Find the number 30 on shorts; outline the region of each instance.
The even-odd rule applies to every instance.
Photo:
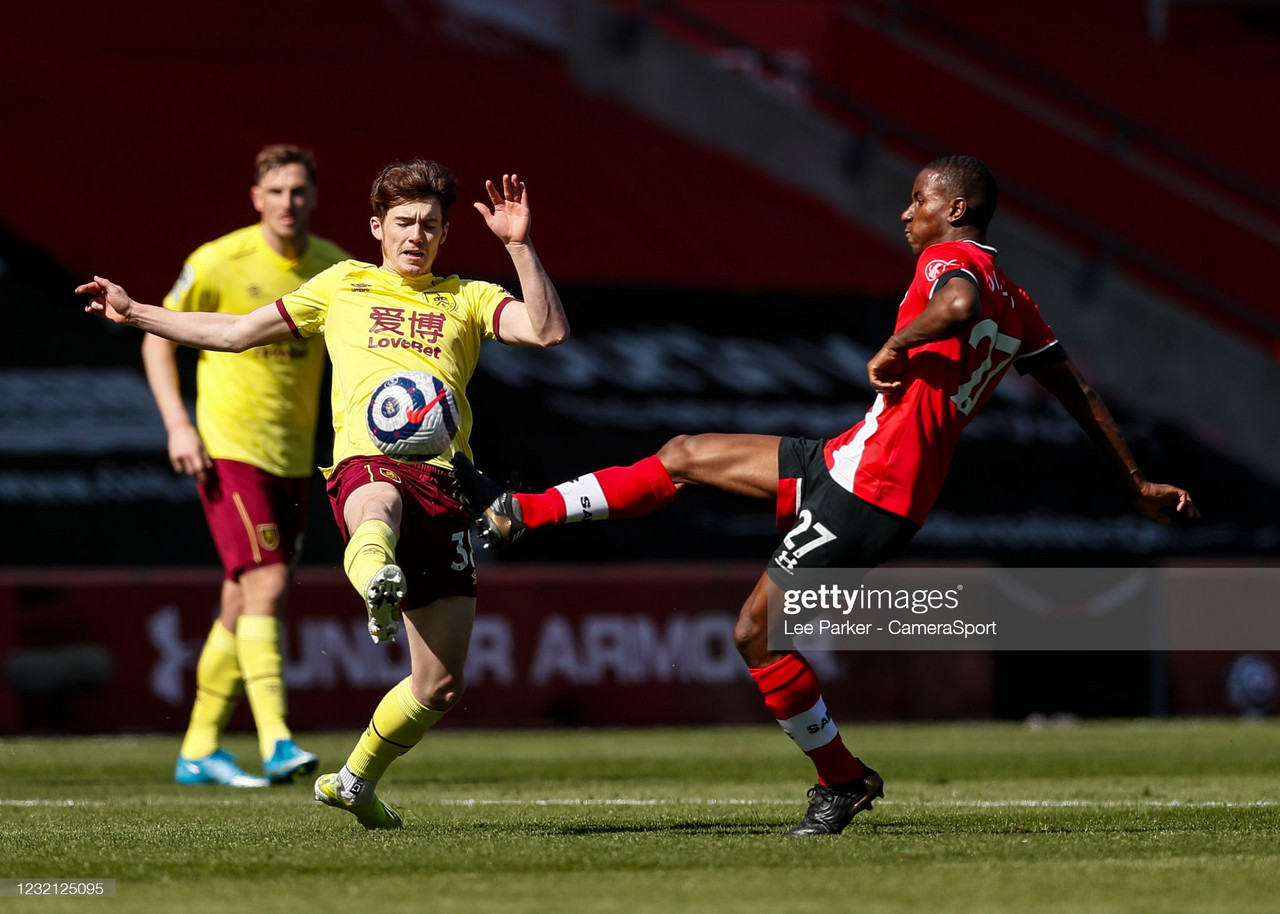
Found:
[[[778,565],[789,572],[794,571],[801,557],[823,545],[836,539],[837,535],[820,522],[814,522],[810,509],[802,509],[797,516],[797,523],[785,537],[783,541],[785,548],[779,552],[775,559]]]
[[[451,570],[458,571],[465,571],[473,567],[473,559],[469,537],[466,531],[452,533],[452,539],[458,556],[450,565]]]

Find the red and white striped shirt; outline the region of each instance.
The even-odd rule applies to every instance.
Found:
[[[934,244],[920,253],[914,278],[899,308],[895,332],[904,328],[922,312],[931,297],[946,281],[974,282],[981,293],[981,318],[961,337],[921,345],[911,350],[901,389],[888,396],[879,395],[862,421],[825,444],[825,459],[833,480],[865,501],[922,525],[938,496],[962,431],[987,401],[1012,362],[1043,351],[1058,342],[1030,296],[995,266],[996,249],[969,240]]]

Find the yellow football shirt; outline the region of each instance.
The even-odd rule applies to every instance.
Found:
[[[309,477],[315,466],[314,445],[320,392],[325,366],[323,346],[304,340],[292,340],[236,353],[200,351],[197,369],[196,424],[210,457],[244,462],[280,477]],[[164,299],[163,306],[174,310],[246,313],[280,298],[332,264],[345,260],[348,255],[333,243],[313,235],[301,260],[289,260],[268,247],[258,224],[235,231],[199,247],[188,259],[174,287]]]
[[[384,380],[402,370],[422,370],[440,379],[453,392],[459,411],[458,429],[450,449],[429,463],[449,467],[453,453],[472,454],[468,445],[473,416],[465,390],[478,362],[482,341],[499,339],[501,309],[514,298],[501,286],[486,282],[430,275],[410,279],[366,263],[347,261],[329,268],[281,299],[280,306],[296,337],[307,338],[323,333],[333,370],[332,409],[335,436],[332,465],[323,470],[327,476],[333,467],[348,457],[380,454],[368,433],[367,414],[369,399]]]

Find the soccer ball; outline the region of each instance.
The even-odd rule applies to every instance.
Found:
[[[437,456],[449,448],[458,429],[459,415],[455,397],[442,381],[426,372],[416,371],[401,371],[382,381],[369,400],[367,421],[370,438],[382,453],[402,459],[427,460]]]

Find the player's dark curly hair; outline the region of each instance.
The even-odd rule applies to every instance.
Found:
[[[975,226],[982,230],[986,230],[996,210],[998,199],[998,188],[993,175],[985,164],[975,157],[960,155],[940,157],[927,164],[925,168],[936,172],[939,180],[949,195],[963,197],[967,204],[966,214],[958,224]]]
[[[446,167],[435,161],[418,158],[411,161],[389,165],[382,170],[373,183],[370,200],[374,215],[381,220],[391,207],[402,204],[437,198],[445,217],[456,198],[457,181],[453,173]]]

